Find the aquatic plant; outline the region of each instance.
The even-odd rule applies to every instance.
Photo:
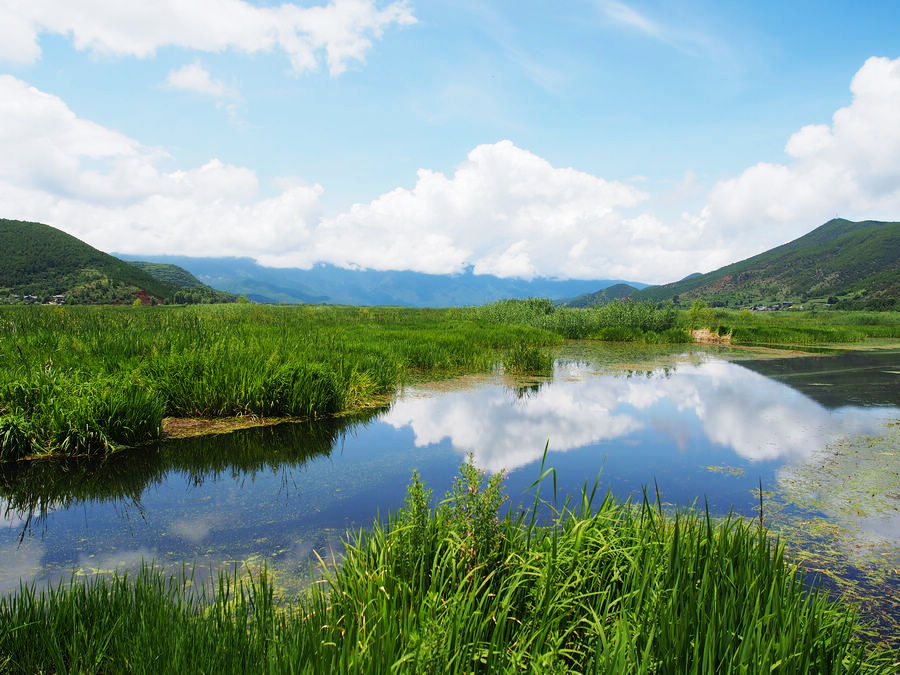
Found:
[[[536,518],[540,493],[531,514],[507,514],[498,521],[498,554],[471,558],[466,541],[454,530],[455,508],[479,479],[466,468],[450,508],[430,509],[427,488],[414,476],[405,510],[350,538],[345,559],[292,603],[277,606],[268,576],[221,575],[215,588],[196,584],[187,572],[174,579],[146,566],[137,575],[69,582],[42,589],[23,584],[17,593],[0,599],[0,669],[17,672],[157,672],[161,665],[178,672],[597,672],[701,672],[894,673],[898,657],[861,639],[853,608],[804,589],[802,574],[785,560],[783,547],[756,523],[730,518],[720,522],[691,510],[668,515],[646,498],[639,504],[617,502],[608,494],[595,504],[597,484],[552,513],[552,519],[542,526]]]
[[[504,369],[506,373],[521,374],[552,374],[554,358],[543,349],[523,343],[519,343],[509,350],[504,361]]]
[[[0,307],[0,358],[11,367],[0,370],[0,415],[9,416],[7,439],[0,460],[36,454],[95,454],[159,437],[162,416],[217,417],[248,415],[271,417],[317,417],[378,404],[393,393],[400,383],[419,377],[433,378],[461,372],[491,372],[510,348],[521,345],[530,350],[559,342],[559,336],[532,327],[484,325],[445,310],[303,306],[275,307],[234,305],[195,307],[144,307],[138,312],[129,307]]]

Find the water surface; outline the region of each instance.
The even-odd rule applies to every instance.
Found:
[[[645,487],[668,505],[707,504],[714,515],[758,516],[760,484],[768,504],[767,524],[792,532],[810,559],[839,553],[842,562],[830,561],[832,587],[900,596],[900,486],[891,421],[900,419],[900,354],[888,351],[786,358],[717,349],[643,348],[572,344],[562,353],[551,377],[516,382],[497,374],[405,388],[389,408],[358,417],[240,431],[225,435],[174,441],[119,454],[101,462],[39,462],[0,470],[0,590],[14,590],[20,583],[135,569],[145,561],[177,571],[186,560],[200,577],[225,567],[269,565],[285,591],[298,588],[316,554],[326,558],[341,552],[341,536],[402,505],[411,470],[415,467],[438,496],[448,489],[460,462],[471,452],[477,464],[490,471],[509,470],[506,488],[514,506],[531,501],[527,495],[547,446],[546,464],[556,469],[559,501],[597,480],[619,498],[640,497]],[[879,610],[889,621],[897,606],[885,601]],[[831,533],[815,533],[812,524],[825,522]],[[879,494],[861,498],[875,480]],[[840,485],[821,481],[833,472]]]

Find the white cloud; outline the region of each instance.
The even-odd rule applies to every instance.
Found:
[[[750,167],[737,177],[721,181],[712,189],[700,219],[717,235],[719,245],[729,250],[735,259],[761,251],[799,236],[836,215],[850,218],[895,219],[900,211],[900,59],[869,58],[851,81],[852,103],[834,113],[831,125],[806,125],[788,139],[785,151],[792,161],[783,164],[761,163]]]
[[[10,76],[0,76],[0,201],[0,213],[54,224],[102,249],[129,252],[240,255],[253,255],[285,247],[293,248],[306,245],[309,229],[319,218],[320,186],[287,180],[277,197],[260,199],[257,175],[250,169],[228,165],[215,158],[195,169],[164,172],[157,167],[167,155],[116,132],[77,117],[60,98],[41,92]]]
[[[684,249],[683,242],[695,243],[692,237],[661,226],[647,228],[648,217],[626,218],[625,211],[639,205],[647,196],[633,186],[617,181],[609,181],[572,168],[559,168],[508,141],[477,146],[451,176],[422,169],[413,189],[398,188],[369,203],[354,205],[348,212],[320,224],[316,233],[316,250],[300,254],[347,265],[384,269],[408,269],[438,273],[458,272],[467,264],[474,265],[475,272],[511,276],[610,277],[647,278],[647,261],[653,259],[660,281],[684,267],[695,252]],[[303,264],[303,259],[285,254],[283,264]]]
[[[8,75],[0,78],[0,214],[55,224],[99,248],[127,253],[252,256],[265,265],[308,267],[320,261],[343,266],[453,274],[472,264],[476,272],[520,277],[617,278],[664,283],[693,272],[710,270],[790,240],[833,216],[892,219],[900,210],[900,61],[873,57],[853,77],[853,104],[836,112],[831,125],[804,126],[786,142],[787,163],[761,163],[713,186],[701,211],[664,222],[645,206],[648,195],[636,186],[553,164],[507,140],[475,147],[451,175],[420,168],[414,187],[394,189],[367,203],[356,203],[335,217],[323,217],[320,199],[324,187],[291,176],[275,183],[276,195],[263,199],[255,171],[212,159],[198,168],[167,171],[160,169],[168,154],[75,115],[63,101]],[[204,71],[191,80],[217,93],[217,82]],[[694,190],[689,172],[679,193]]]
[[[221,81],[213,78],[209,72],[200,64],[196,62],[184,66],[180,69],[171,71],[168,75],[165,82],[166,86],[170,88],[220,98],[239,99],[241,94],[235,89],[227,86]]]
[[[437,273],[458,272],[471,263],[477,272],[511,276],[545,276],[647,278],[646,260],[653,259],[661,281],[680,271],[695,253],[681,244],[691,240],[647,216],[626,217],[624,211],[640,204],[646,196],[632,185],[603,179],[571,168],[559,168],[508,141],[476,147],[451,176],[420,169],[415,188],[391,190],[370,203],[356,204],[335,218],[322,218],[319,200],[324,188],[294,179],[279,180],[277,196],[262,200],[255,172],[213,159],[198,168],[166,172],[158,168],[166,153],[76,116],[60,98],[39,91],[8,75],[0,78],[0,212],[56,225],[102,249],[133,253],[179,253],[191,255],[251,255],[263,264],[309,266],[318,261],[380,269],[408,269]]]
[[[289,3],[271,7],[258,7],[242,0],[192,0],[188,2],[146,2],[139,0],[3,0],[0,6],[0,59],[29,64],[39,57],[38,35],[48,33],[70,36],[76,49],[119,56],[149,57],[162,47],[177,47],[207,52],[221,52],[229,49],[249,53],[279,49],[284,50],[296,72],[316,69],[322,54],[332,75],[341,74],[351,61],[363,62],[374,38],[379,38],[390,24],[407,25],[417,21],[405,0],[398,0],[379,9],[373,0],[335,0],[324,6],[303,7]]]

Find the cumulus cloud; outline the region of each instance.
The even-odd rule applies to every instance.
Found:
[[[209,72],[200,64],[196,62],[185,66],[169,73],[165,81],[165,85],[170,88],[218,98],[240,99],[240,95],[236,89],[227,86],[220,80],[213,78]]]
[[[894,218],[900,210],[900,59],[869,58],[852,81],[853,102],[835,113],[832,124],[805,126],[786,141],[786,163],[761,163],[713,186],[702,211],[664,222],[645,207],[648,194],[629,182],[609,180],[569,167],[559,167],[508,140],[476,146],[450,174],[420,168],[414,187],[394,189],[367,203],[356,203],[338,215],[325,217],[320,203],[323,187],[291,176],[276,182],[274,195],[264,198],[255,171],[213,159],[199,167],[162,171],[167,153],[75,115],[63,101],[10,76],[0,76],[0,213],[56,225],[100,248],[128,253],[253,256],[263,265],[308,267],[317,262],[373,269],[406,269],[432,273],[456,273],[471,265],[475,272],[517,277],[620,278],[659,283],[715,268],[784,243],[837,214],[853,218]],[[224,86],[195,63],[196,68],[178,71],[181,83],[217,96]]]
[[[276,196],[263,199],[255,172],[213,159],[198,168],[169,171],[159,169],[168,154],[75,115],[61,99],[40,91],[9,75],[0,79],[0,212],[57,225],[102,249],[146,254],[175,252],[193,255],[251,255],[263,264],[307,267],[319,261],[377,269],[409,269],[434,273],[460,272],[470,263],[477,272],[503,276],[646,277],[645,262],[653,258],[662,280],[681,270],[693,255],[690,237],[646,215],[627,217],[625,211],[640,204],[647,196],[633,186],[568,168],[560,168],[508,141],[475,147],[451,176],[423,169],[413,189],[395,189],[368,203],[356,204],[337,217],[323,218],[319,201],[324,188],[295,178],[278,181]],[[212,82],[201,74],[192,81]]]
[[[294,248],[306,245],[312,227],[319,219],[321,187],[296,180],[282,182],[283,188],[274,198],[260,198],[258,180],[253,170],[226,164],[215,158],[197,168],[164,172],[157,167],[169,155],[156,148],[148,147],[120,133],[77,117],[60,98],[39,91],[12,76],[0,76],[0,205],[0,213],[54,224],[104,250],[153,253],[176,252],[197,255],[252,255],[285,247]]]
[[[282,49],[296,72],[315,70],[323,57],[332,76],[341,74],[350,62],[363,62],[367,51],[388,26],[414,24],[416,20],[406,1],[398,0],[379,9],[374,0],[333,0],[324,6],[303,7],[290,3],[269,7],[259,7],[243,0],[199,0],[158,3],[135,0],[81,0],[77,2],[62,0],[4,0],[0,5],[0,59],[29,64],[40,57],[39,34],[48,33],[69,36],[77,49],[118,56],[150,57],[162,47],[178,47],[207,52],[221,52],[229,49],[247,53]]]
[[[398,188],[367,204],[357,204],[344,214],[321,223],[316,234],[316,251],[307,253],[342,265],[384,269],[409,269],[437,273],[458,272],[470,263],[478,273],[523,277],[552,276],[575,278],[648,278],[667,280],[691,264],[703,247],[699,232],[688,226],[668,226],[649,215],[628,216],[628,212],[646,199],[647,195],[632,185],[604,179],[572,168],[561,168],[507,140],[474,148],[451,176],[422,169],[413,189]],[[287,254],[284,264],[298,264],[301,260]]]
[[[788,139],[784,149],[790,160],[784,163],[761,163],[750,167],[736,177],[721,181],[715,185],[700,216],[701,225],[707,225],[723,246],[740,256],[758,252],[796,237],[836,215],[852,218],[895,219],[900,210],[900,59],[874,57],[867,60],[851,81],[852,103],[834,113],[831,124],[806,125]]]

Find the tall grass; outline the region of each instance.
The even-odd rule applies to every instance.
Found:
[[[94,455],[159,436],[163,416],[216,417],[243,415],[313,418],[370,405],[392,394],[400,383],[410,379],[471,371],[489,372],[507,359],[507,351],[541,349],[562,339],[549,331],[527,326],[482,324],[453,310],[306,306],[276,307],[230,305],[181,308],[0,307],[0,359],[7,366],[0,371],[0,461],[41,454]]]
[[[677,326],[678,313],[673,307],[657,308],[653,303],[615,302],[592,308],[577,308],[555,307],[551,300],[534,298],[525,300],[506,300],[466,310],[469,315],[482,322],[504,325],[514,324],[532,326],[549,330],[569,339],[589,338],[620,341],[657,342],[690,342],[689,334]]]
[[[690,672],[893,673],[898,665],[896,655],[873,647],[862,639],[853,609],[804,589],[802,575],[784,559],[783,547],[759,526],[735,518],[715,523],[707,516],[689,510],[668,516],[646,499],[637,505],[616,502],[609,494],[596,504],[596,486],[559,510],[550,524],[538,525],[539,495],[531,512],[494,519],[502,497],[499,483],[464,465],[457,485],[437,509],[429,508],[430,494],[415,476],[405,510],[350,540],[344,561],[289,606],[277,606],[265,574],[254,578],[222,575],[216,588],[196,588],[189,577],[170,579],[147,567],[136,575],[38,589],[24,584],[16,595],[0,599],[0,667],[15,672],[246,672],[521,672],[685,673]]]
[[[812,345],[858,343],[871,338],[900,338],[900,312],[869,312],[828,310],[824,311],[804,311],[757,312],[717,309],[708,311],[703,324],[722,335],[731,334],[733,343],[760,344]]]

